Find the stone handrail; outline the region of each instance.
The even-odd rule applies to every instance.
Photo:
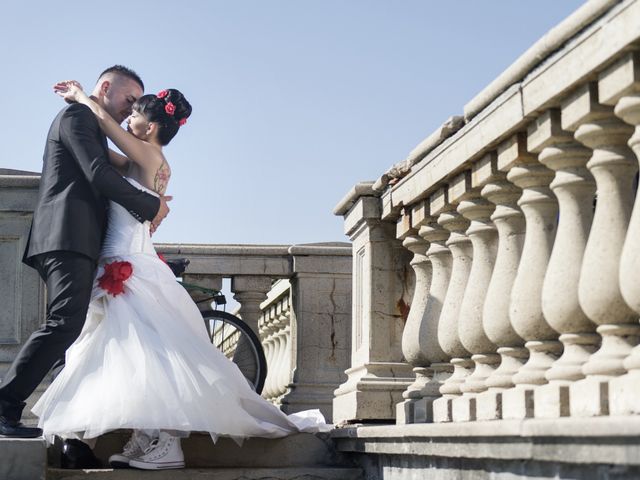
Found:
[[[461,128],[439,142],[396,183],[382,181],[358,183],[333,211],[345,218],[345,232],[353,242],[354,301],[353,320],[354,350],[347,380],[336,392],[333,421],[391,420],[403,423],[598,416],[640,413],[640,396],[636,380],[640,367],[640,326],[637,319],[640,312],[640,195],[636,195],[640,134],[640,0],[590,2],[553,33],[555,50],[541,47],[544,57],[516,62],[518,70],[528,64],[528,70],[512,77],[507,88],[485,105]]]
[[[463,107],[465,118],[470,119],[491,103],[497,97],[511,86],[520,81],[551,54],[574,36],[588,24],[595,20],[621,0],[590,0],[546,34],[522,55],[500,75]]]

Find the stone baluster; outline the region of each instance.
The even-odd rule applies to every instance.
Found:
[[[269,367],[270,372],[269,385],[269,391],[270,397],[274,398],[277,397],[278,383],[278,377],[282,352],[282,343],[280,338],[281,324],[281,320],[278,309],[278,305],[276,304],[273,309],[273,318],[271,322],[272,332],[271,336],[272,352],[272,361]]]
[[[267,377],[265,383],[265,391],[268,398],[273,398],[275,395],[275,389],[276,365],[278,357],[279,346],[276,337],[278,329],[278,319],[276,311],[276,307],[275,305],[270,309],[269,330],[269,335],[268,340],[270,355],[268,362]]]
[[[559,339],[564,347],[563,354],[544,375],[549,382],[534,391],[534,404],[535,416],[541,418],[556,418],[569,415],[569,387],[571,383],[584,377],[582,373],[582,366],[599,345],[599,337],[595,332],[595,325],[589,320],[580,307],[578,297],[578,285],[584,252],[591,225],[595,185],[593,178],[585,166],[592,152],[573,139],[573,135],[565,129],[573,127],[577,108],[578,115],[585,93],[581,90],[562,104],[562,113],[557,109],[548,110],[538,119],[536,131],[531,135],[529,145],[532,150],[539,153],[538,158],[541,163],[556,172],[550,187],[557,197],[559,206],[559,218],[556,236],[544,281],[542,293],[542,309],[548,324],[561,335]]]
[[[231,286],[231,290],[234,294],[234,299],[240,304],[239,309],[239,315],[246,324],[252,328],[258,336],[258,325],[260,317],[262,313],[260,305],[267,297],[267,293],[271,288],[272,281],[270,277],[256,276],[245,276],[239,275],[232,278]]]
[[[572,127],[576,128],[575,138],[594,152],[586,165],[595,179],[597,187],[597,198],[592,225],[584,254],[579,283],[579,302],[584,312],[597,326],[597,331],[602,337],[601,347],[583,364],[583,372],[587,377],[570,385],[570,407],[572,416],[606,415],[609,411],[608,380],[625,373],[623,361],[637,342],[640,328],[637,322],[637,314],[627,306],[622,297],[619,280],[619,264],[633,203],[633,180],[638,168],[637,161],[626,143],[634,129],[615,116],[612,108],[599,103],[597,85],[591,84],[584,89],[580,103],[575,106],[575,118]]]
[[[277,380],[280,357],[281,353],[281,343],[278,336],[280,329],[280,320],[278,312],[277,304],[273,306],[273,310],[271,322],[271,329],[270,342],[272,351],[271,356],[271,362],[268,366],[268,393],[270,398],[274,399],[277,395]]]
[[[263,313],[259,322],[259,336],[265,355],[267,362],[269,362],[269,347],[268,343],[269,329],[268,325],[269,319],[269,313],[270,309],[266,309]]]
[[[360,184],[341,202],[334,212],[345,216],[345,232],[351,237],[353,244],[353,294],[351,366],[346,372],[348,379],[336,390],[333,405],[333,423],[358,421],[370,419],[385,420],[395,419],[395,407],[402,399],[402,394],[414,380],[411,366],[403,361],[401,341],[405,320],[401,307],[406,285],[406,273],[410,263],[409,253],[395,237],[395,225],[381,219],[381,202],[371,188],[371,184]]]
[[[273,321],[275,314],[275,307],[271,306],[263,314],[263,320],[260,331],[260,335],[267,363],[267,375],[263,389],[262,396],[266,398],[271,398],[273,394],[271,386],[273,384],[274,372],[273,368],[275,357],[275,348],[273,336],[275,329],[273,325]]]
[[[438,223],[451,233],[445,245],[450,249],[452,256],[451,278],[441,313],[438,332],[439,343],[444,352],[451,358],[450,362],[453,368],[453,374],[449,376],[440,388],[441,397],[433,402],[434,422],[449,422],[453,420],[453,400],[461,395],[460,387],[471,372],[473,365],[470,354],[464,347],[460,339],[458,324],[460,320],[460,309],[466,288],[471,267],[473,249],[471,243],[465,232],[471,223],[455,209],[459,200],[465,197],[466,192],[470,187],[470,174],[466,172],[454,180],[451,187],[442,188],[432,195],[431,199],[432,211],[439,213]]]
[[[275,306],[274,332],[273,336],[274,350],[274,358],[272,368],[273,372],[270,385],[270,393],[274,400],[280,395],[280,388],[281,386],[280,379],[283,366],[283,362],[285,351],[285,342],[283,336],[283,331],[285,324],[285,319],[283,315],[281,302],[277,302]]]
[[[420,269],[416,269],[416,287],[414,291],[414,299],[418,300],[419,309],[415,318],[408,317],[413,323],[408,322],[403,333],[403,351],[408,361],[415,366],[416,380],[403,395],[406,399],[398,413],[404,413],[404,420],[412,423],[433,421],[432,402],[440,396],[439,390],[443,380],[450,372],[448,359],[439,345],[437,335],[441,310],[449,283],[451,264],[451,254],[444,244],[449,234],[429,214],[430,208],[426,201],[412,209],[411,226],[414,230],[419,228],[419,235],[428,246],[425,255],[430,269],[430,282],[427,277],[429,272],[425,270],[424,261],[419,264]],[[418,299],[423,296],[427,298],[423,301]],[[401,421],[402,415],[396,418]],[[406,356],[407,352],[413,360]],[[418,256],[417,261],[423,260]]]
[[[280,396],[286,393],[287,387],[291,379],[292,372],[291,369],[291,332],[290,311],[288,305],[288,297],[286,297],[279,302],[282,304],[280,317],[281,323],[281,329],[279,333],[280,340],[282,344],[282,351],[277,373],[277,382],[276,395]]]
[[[495,159],[488,155],[474,166],[471,187],[467,192],[466,198],[461,201],[457,209],[470,223],[466,233],[471,241],[473,249],[473,259],[467,285],[460,310],[458,332],[462,343],[466,350],[470,352],[474,367],[473,371],[460,386],[463,395],[453,401],[453,421],[470,421],[476,419],[476,394],[486,390],[485,381],[494,370],[500,360],[496,352],[496,346],[487,338],[483,325],[483,312],[487,289],[493,271],[498,245],[497,231],[489,218],[496,207],[480,195],[480,187],[496,172],[491,172],[491,161],[495,165]],[[489,163],[489,175],[484,174],[486,164]]]
[[[599,99],[604,104],[615,106],[614,113],[625,122],[636,128],[627,143],[635,154],[636,160],[640,162],[640,73],[640,52],[630,52],[599,76]],[[619,275],[621,293],[625,301],[636,313],[640,315],[640,283],[637,276],[640,271],[640,196],[636,192],[635,202],[629,223],[619,265],[620,270]],[[629,372],[610,381],[609,414],[616,415],[635,414],[640,413],[640,395],[638,395],[638,387],[640,380],[640,346],[635,346],[622,365]]]
[[[522,366],[528,357],[523,340],[515,331],[511,325],[509,314],[510,293],[516,276],[521,254],[525,231],[525,219],[517,203],[522,193],[520,189],[502,177],[495,177],[482,188],[481,195],[497,206],[491,218],[498,231],[498,249],[492,276],[487,291],[483,313],[483,326],[487,336],[497,347],[497,352],[500,356],[500,364],[485,381],[488,390],[479,394],[476,399],[476,415],[478,420],[490,420],[502,418],[502,391],[514,386],[512,378]],[[498,148],[495,165],[493,159],[484,166],[492,173],[497,170],[508,171],[512,166],[528,160],[531,156],[526,154],[526,138],[522,136],[514,136]]]
[[[432,272],[431,263],[425,254],[430,244],[418,235],[417,229],[411,226],[411,215],[406,210],[398,221],[396,235],[402,242],[403,246],[413,254],[410,264],[415,274],[415,281],[414,292],[402,337],[402,349],[405,360],[413,367],[416,379],[402,395],[404,400],[396,406],[396,424],[415,423],[416,406],[422,398],[421,391],[428,380],[426,372],[429,363],[426,357],[426,349],[423,342],[427,339],[421,333],[426,327],[424,317],[430,297],[429,293],[431,284]]]
[[[290,317],[289,319],[289,323],[286,328],[285,335],[286,343],[285,358],[283,372],[282,383],[282,394],[285,394],[289,388],[289,385],[292,379],[295,369],[293,363],[293,359],[294,355],[292,353],[293,348],[292,333],[292,326],[290,323]]]
[[[521,259],[511,293],[509,312],[512,326],[517,334],[526,341],[525,346],[529,352],[529,359],[512,378],[515,387],[504,391],[502,400],[503,418],[520,419],[533,416],[533,391],[536,386],[546,383],[545,372],[557,358],[562,349],[562,344],[557,340],[558,334],[549,325],[545,319],[542,310],[542,287],[556,232],[558,206],[557,201],[549,187],[554,174],[551,170],[531,158],[531,162],[513,166],[507,174],[508,180],[522,189],[522,195],[518,203],[525,217],[526,230]],[[527,131],[527,151],[536,147],[535,141],[538,124],[534,123]]]

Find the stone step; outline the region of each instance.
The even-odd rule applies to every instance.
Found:
[[[193,433],[190,437],[182,440],[182,446],[187,466],[194,468],[237,468],[322,467],[353,466],[343,453],[337,451],[329,433],[300,433],[277,439],[251,438],[244,441],[241,446],[228,438],[219,438],[215,444],[208,434]],[[108,456],[120,451],[130,435],[130,431],[116,431],[100,437],[93,452],[107,465]],[[59,444],[49,448],[49,463],[53,466],[59,466]]]
[[[47,455],[46,442],[42,439],[12,439],[0,437],[0,479],[5,480],[45,480],[46,476],[47,460]]]
[[[44,439],[16,439],[0,438],[0,480],[44,480],[69,479],[123,480],[143,478],[154,474],[154,480],[207,479],[229,480],[238,479],[249,480],[256,479],[317,480],[362,479],[362,471],[347,461],[344,455],[336,451],[328,433],[316,434],[298,434],[280,439],[253,438],[246,440],[241,447],[228,438],[220,438],[215,445],[208,435],[194,434],[182,441],[187,469],[148,472],[139,470],[104,469],[96,470],[64,470],[55,467],[59,459],[59,444],[48,448]],[[129,434],[122,431],[104,435],[98,442],[95,451],[105,462],[110,454],[121,449]],[[52,466],[48,468],[47,455]]]
[[[305,468],[298,467],[294,468],[219,468],[201,469],[193,468],[158,471],[146,471],[130,469],[68,470],[49,468],[46,480],[135,480],[147,478],[151,480],[364,480],[363,471],[357,468],[337,468],[325,467]]]

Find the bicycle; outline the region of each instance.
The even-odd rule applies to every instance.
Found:
[[[184,282],[181,278],[190,262],[187,258],[168,259],[166,262],[182,286],[189,292],[198,292],[204,295],[202,299],[194,300],[197,305],[206,302],[215,304],[215,308],[201,311],[202,316],[210,339],[213,345],[232,361],[236,364],[251,386],[259,395],[262,391],[267,373],[267,362],[261,342],[255,332],[244,322],[238,317],[218,308],[226,306],[226,298],[220,291]]]

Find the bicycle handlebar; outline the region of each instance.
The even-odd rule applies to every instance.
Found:
[[[187,266],[190,264],[190,260],[186,258],[178,258],[176,259],[172,259],[166,260],[167,265],[169,266],[173,273],[176,277],[180,277],[185,271]]]

